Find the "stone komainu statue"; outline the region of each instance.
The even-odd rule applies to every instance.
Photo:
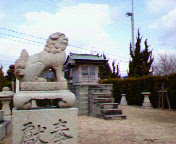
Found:
[[[18,109],[31,109],[32,107],[32,101],[35,100],[58,100],[58,106],[61,107],[72,107],[74,104],[76,100],[75,95],[71,92],[69,91],[67,87],[67,83],[64,77],[63,66],[65,61],[66,55],[65,50],[68,44],[68,40],[63,33],[57,32],[51,35],[50,35],[43,51],[37,54],[30,56],[29,55],[26,50],[22,51],[20,56],[17,60],[15,66],[15,72],[16,76],[20,81],[20,91],[15,94],[14,97],[14,106]],[[49,82],[43,77],[42,76],[43,71],[44,71],[48,68],[53,69],[55,73],[57,79],[53,82]]]
[[[45,47],[43,51],[37,54],[30,56],[28,54],[26,50],[22,50],[20,58],[16,61],[15,68],[15,72],[17,77],[22,81],[45,81],[43,77],[42,79],[40,76],[44,69],[48,67],[52,67],[55,71],[56,73],[57,81],[65,81],[63,71],[63,65],[65,61],[66,55],[64,50],[65,50],[68,44],[68,40],[63,33],[61,33],[57,32],[49,36]]]

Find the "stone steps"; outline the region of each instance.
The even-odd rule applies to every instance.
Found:
[[[112,99],[111,93],[107,93],[97,92],[96,93],[92,93],[91,95],[95,95],[100,96],[98,95],[103,96],[107,95],[110,96]]]
[[[112,98],[112,96],[110,95],[98,95],[97,98]]]
[[[98,104],[105,103],[112,103],[113,102],[113,98],[95,98],[94,101],[94,103]]]
[[[111,115],[122,114],[122,110],[118,109],[102,109],[100,110],[102,114],[107,115]]]
[[[101,103],[100,106],[102,109],[105,108],[109,107],[112,108],[118,108],[119,104],[117,103]]]
[[[103,118],[108,120],[111,119],[126,119],[127,117],[126,116],[122,114],[117,114],[119,115],[103,115]]]
[[[107,120],[110,119],[126,119],[126,117],[127,116],[123,115],[122,110],[118,109],[118,105],[120,104],[116,103],[113,103],[113,99],[112,97],[110,98],[104,97],[98,98],[100,97],[96,98],[95,97],[95,101],[97,109],[99,109],[99,111],[100,113],[96,115],[99,117],[101,117]],[[98,101],[99,103],[96,102]]]

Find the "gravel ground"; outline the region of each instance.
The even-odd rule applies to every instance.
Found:
[[[79,144],[176,144],[176,112],[164,110],[152,109],[145,109],[137,107],[127,106],[121,106],[121,110],[122,109],[124,114],[128,116],[126,120],[105,120],[97,118],[85,116],[80,116],[79,119]],[[7,141],[10,141],[10,135],[9,138],[2,142],[0,144],[11,144],[11,143]]]
[[[80,144],[176,144],[176,112],[172,112],[164,110],[148,109],[138,108],[140,107],[122,106],[124,107],[120,107],[127,116],[127,120],[106,120],[95,118],[83,116],[79,118],[80,122]]]

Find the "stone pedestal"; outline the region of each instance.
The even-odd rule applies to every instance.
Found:
[[[13,98],[14,93],[11,91],[10,91],[8,87],[4,87],[2,92],[0,92],[0,100],[2,104],[2,109],[4,112],[4,119],[6,120],[10,120],[11,118],[10,101],[11,103]]]
[[[126,96],[126,94],[122,94],[121,101],[120,100],[120,105],[127,105]]]
[[[149,92],[141,92],[143,93],[140,93],[144,95],[144,99],[142,107],[145,108],[152,108],[152,105],[151,105],[149,97],[151,93]]]
[[[77,144],[78,142],[78,109],[76,108],[67,108],[63,109],[42,109],[22,110],[13,110],[13,144],[29,144],[27,143],[36,144],[42,143],[51,144]]]
[[[5,101],[2,101],[2,110],[4,110],[4,115],[6,116],[10,116],[11,115],[10,104],[11,101],[7,100],[3,100]]]

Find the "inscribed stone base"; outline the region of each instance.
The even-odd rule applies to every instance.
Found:
[[[78,109],[76,108],[69,108],[65,109],[42,109],[22,110],[13,110],[13,144],[45,144],[43,143],[50,144],[77,144],[78,138]]]

